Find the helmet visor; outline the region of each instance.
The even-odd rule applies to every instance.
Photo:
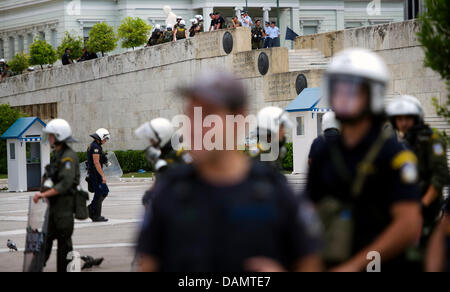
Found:
[[[353,119],[359,117],[365,113],[369,107],[369,87],[365,79],[351,76],[331,76],[329,82],[329,92],[331,108],[339,119]]]

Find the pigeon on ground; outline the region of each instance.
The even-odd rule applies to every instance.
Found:
[[[13,250],[18,251],[16,244],[12,241],[8,239],[7,242],[7,246],[10,250],[11,251]]]
[[[81,258],[84,262],[84,264],[82,268],[82,270],[89,269],[95,266],[100,266],[104,260],[104,258],[101,258],[95,259],[91,256],[82,256]]]

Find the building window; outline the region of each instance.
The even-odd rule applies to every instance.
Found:
[[[305,135],[304,128],[304,117],[302,116],[296,118],[297,124],[297,136],[303,136]]]
[[[33,42],[34,41],[33,36],[30,32],[27,36],[28,42],[28,46],[30,46]]]
[[[355,28],[363,26],[363,22],[361,21],[349,21],[351,22],[346,22],[345,25],[345,29],[348,29]]]
[[[10,37],[9,40],[9,55],[10,59],[14,58],[15,54],[15,39],[12,37]]]
[[[15,143],[11,143],[9,144],[10,146],[10,160],[15,160],[16,158],[15,147]]]
[[[317,25],[315,26],[304,26],[303,29],[303,35],[307,35],[316,34],[318,33],[318,27]]]
[[[24,50],[24,38],[21,34],[18,38],[18,52],[23,52]]]
[[[39,31],[39,36],[40,40],[45,40],[46,34],[45,36],[45,32],[41,31],[40,33]]]
[[[56,50],[57,46],[57,32],[56,30],[52,30],[51,33],[51,44]]]
[[[93,27],[83,27],[83,38],[85,42],[89,40],[89,33],[92,28]]]

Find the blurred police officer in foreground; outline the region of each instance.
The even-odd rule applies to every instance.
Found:
[[[383,131],[384,94],[389,78],[388,70],[382,59],[372,52],[360,49],[348,49],[335,56],[324,76],[324,94],[341,125],[341,135],[324,140],[317,146],[316,153],[312,158],[307,187],[307,191],[317,206],[324,227],[325,245],[323,255],[328,267],[335,271],[366,271],[369,262],[367,256],[373,257],[375,251],[381,255],[381,271],[405,269],[405,250],[413,244],[420,232],[421,222],[419,195],[417,184],[417,159],[413,153],[407,150],[387,131]]]
[[[317,155],[316,150],[320,148],[318,145],[320,145],[324,142],[322,141],[328,139],[333,139],[339,136],[339,124],[337,120],[334,112],[328,112],[323,116],[322,121],[322,126],[323,134],[318,137],[313,141],[308,158],[309,158],[309,166],[311,163],[311,157],[315,156]]]
[[[89,207],[89,216],[93,222],[105,222],[109,221],[105,217],[101,216],[102,210],[102,204],[109,193],[109,189],[107,185],[107,180],[102,167],[108,163],[106,155],[103,152],[102,146],[111,138],[109,131],[103,128],[97,130],[94,134],[90,135],[94,140],[87,149],[87,163],[89,182],[91,190],[94,192],[94,197]]]
[[[410,96],[402,96],[393,100],[388,106],[387,111],[393,126],[399,133],[399,136],[405,140],[408,145],[418,158],[419,176],[419,185],[422,203],[422,212],[424,223],[421,240],[419,246],[410,250],[408,257],[411,261],[417,263],[417,271],[422,271],[425,267],[425,256],[431,251],[427,248],[430,237],[439,219],[443,205],[443,189],[447,183],[449,176],[445,144],[439,136],[429,126],[424,123],[424,113],[420,102],[417,98]]]
[[[72,133],[70,126],[65,120],[59,119],[55,119],[48,123],[43,130],[54,152],[49,166],[46,167],[45,181],[44,186],[46,190],[35,195],[34,200],[35,204],[40,198],[48,198],[49,202],[48,234],[45,249],[45,262],[47,262],[51,254],[54,239],[58,240],[57,257],[57,272],[65,272],[68,264],[67,257],[68,253],[72,251],[72,236],[74,228],[74,197],[76,189],[80,182],[80,176],[79,161],[76,153],[66,143],[73,142]]]
[[[211,272],[224,271],[271,271],[294,270],[319,270],[320,263],[316,254],[318,247],[314,237],[316,233],[316,222],[305,222],[305,218],[314,218],[313,208],[298,204],[284,177],[272,168],[250,159],[243,153],[237,150],[223,151],[217,150],[207,151],[204,144],[200,150],[191,151],[194,163],[175,168],[162,175],[156,184],[151,209],[147,214],[139,240],[137,250],[141,256],[140,271],[207,271]],[[204,116],[214,115],[225,124],[226,115],[246,115],[248,97],[242,83],[229,74],[216,72],[200,76],[193,86],[183,89],[182,93],[186,98],[186,114],[193,124],[195,113],[194,109],[200,107]],[[205,126],[202,133],[191,131],[192,140],[203,137],[211,128]],[[227,130],[225,126],[217,135],[223,135],[224,142]]]
[[[261,159],[261,154],[269,154],[272,150],[272,143],[278,140],[279,152],[278,158],[271,164],[279,170],[282,170],[282,161],[287,155],[286,143],[287,139],[286,135],[288,130],[292,128],[292,123],[289,119],[288,114],[281,109],[282,108],[269,106],[271,107],[266,107],[259,111],[257,115],[257,142],[256,149],[252,149],[249,151],[250,157],[257,159]]]
[[[135,135],[139,138],[149,140],[150,146],[145,149],[145,156],[147,160],[152,166],[156,176],[156,179],[169,168],[173,167],[179,163],[190,163],[190,156],[181,149],[177,151],[172,148],[171,140],[175,132],[175,130],[170,121],[164,118],[157,118],[142,125],[135,131]],[[147,206],[151,197],[153,188],[144,194],[143,203]]]

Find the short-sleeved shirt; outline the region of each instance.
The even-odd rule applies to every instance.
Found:
[[[103,162],[102,164],[103,154],[103,149],[101,145],[96,141],[93,141],[90,145],[87,150],[87,154],[88,168],[89,175],[94,177],[97,179],[101,179],[101,175],[100,175],[95,167],[94,161],[93,159],[93,155],[96,154],[100,155],[100,162],[102,169],[103,167]]]
[[[280,34],[280,31],[278,27],[276,27],[272,28],[271,26],[266,29],[266,33],[270,39],[271,38],[274,39],[274,38],[278,38]]]
[[[225,27],[225,20],[221,15],[218,20],[217,18],[215,21],[215,24],[219,24],[219,28],[217,29],[224,29]]]
[[[417,159],[412,152],[408,150],[393,136],[388,139],[372,165],[373,173],[367,176],[363,189],[358,198],[351,197],[350,184],[341,176],[339,168],[332,159],[331,147],[337,147],[345,163],[344,167],[348,170],[351,177],[356,177],[357,167],[365,158],[369,150],[378,138],[382,130],[381,125],[373,127],[369,134],[353,150],[344,147],[339,136],[328,139],[321,139],[317,142],[315,154],[311,157],[312,161],[309,172],[307,191],[314,203],[319,203],[323,198],[331,197],[345,203],[351,203],[353,207],[353,220],[355,224],[354,228],[353,253],[355,254],[375,241],[391,223],[391,209],[396,203],[405,202],[419,202],[420,196],[417,181]],[[397,263],[403,255],[398,258],[391,262]]]
[[[245,27],[251,27],[252,23],[252,20],[250,16],[246,16],[248,17],[243,18],[241,22],[242,22],[242,26]],[[245,19],[248,23],[247,23],[243,20]]]
[[[276,260],[287,268],[291,268],[296,261],[307,255],[316,253],[319,247],[317,225],[308,220],[314,220],[314,209],[311,204],[300,202],[295,198],[284,177],[270,167],[254,162],[250,173],[246,179],[238,184],[227,186],[214,186],[201,179],[192,165],[184,165],[170,170],[160,177],[154,188],[153,199],[144,222],[137,248],[139,254],[152,256],[158,259],[161,271],[218,272],[237,272],[244,271],[244,262],[249,258],[262,256]]]

